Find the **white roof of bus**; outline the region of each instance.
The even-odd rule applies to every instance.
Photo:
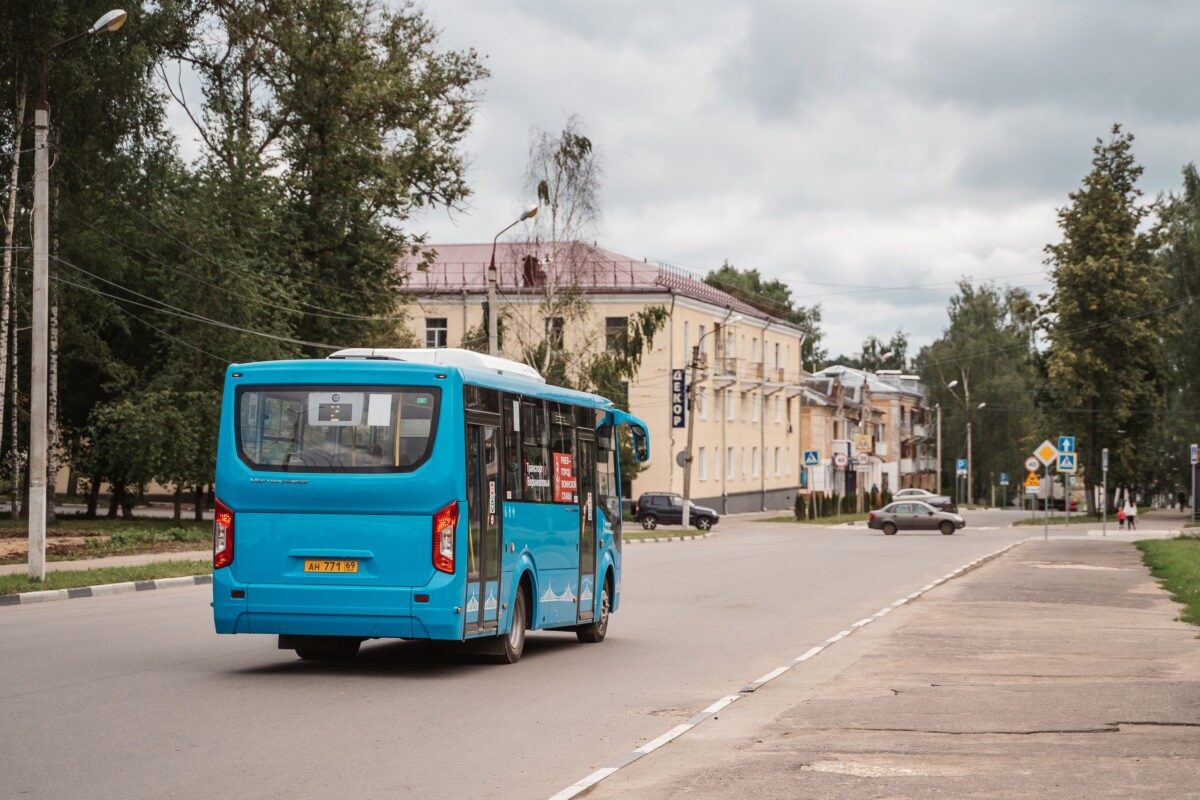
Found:
[[[457,348],[348,348],[333,353],[328,357],[334,359],[370,359],[395,360],[436,365],[459,367],[498,374],[518,376],[542,383],[546,382],[539,372],[529,365],[508,359]]]

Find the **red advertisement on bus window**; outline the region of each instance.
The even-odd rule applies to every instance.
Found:
[[[553,478],[553,502],[564,503],[576,502],[577,480],[574,474],[572,454],[556,452],[552,454]]]

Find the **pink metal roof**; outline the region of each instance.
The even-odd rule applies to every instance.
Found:
[[[600,247],[581,243],[563,243],[554,248],[546,244],[502,243],[496,249],[498,289],[506,293],[536,292],[552,279],[559,285],[576,285],[585,292],[622,293],[675,293],[761,319],[777,319],[731,295],[706,283],[694,273],[667,264],[631,258]],[[422,255],[433,251],[433,263],[425,270],[418,269],[421,256],[403,257],[399,266],[405,275],[405,291],[423,295],[430,294],[486,291],[487,268],[490,261],[492,244],[435,244],[422,248]],[[526,260],[531,254],[537,261]]]

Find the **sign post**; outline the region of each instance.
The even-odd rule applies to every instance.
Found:
[[[1101,452],[1102,480],[1102,535],[1107,536],[1107,476],[1109,465],[1109,452],[1108,448],[1103,448]]]
[[[1032,455],[1043,465],[1047,491],[1047,496],[1044,508],[1044,540],[1048,540],[1048,524],[1049,510],[1052,500],[1053,486],[1050,480],[1049,465],[1058,458],[1058,451],[1054,444],[1046,440],[1037,447]]]
[[[1192,479],[1191,493],[1192,497],[1193,521],[1200,519],[1200,503],[1197,502],[1197,466],[1200,461],[1200,444],[1192,443],[1189,448]]]
[[[1070,488],[1073,477],[1077,470],[1077,455],[1074,437],[1059,436],[1059,450],[1056,462],[1056,472],[1062,474],[1064,491],[1064,508],[1066,516],[1066,525],[1070,525]]]
[[[1009,483],[1009,477],[1007,472],[1001,472],[999,483],[1003,490],[1003,497],[1002,501],[1003,507],[1007,507],[1007,490]]]

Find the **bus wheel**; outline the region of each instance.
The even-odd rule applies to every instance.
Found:
[[[357,655],[361,644],[361,640],[354,638],[321,637],[332,640],[312,647],[299,647],[294,649],[299,659],[313,661],[346,661],[353,660]]]
[[[641,517],[641,521],[642,527],[646,530],[654,530],[658,524],[658,520],[656,516],[652,514],[647,514]]]
[[[493,661],[497,663],[506,664],[516,663],[521,657],[524,649],[527,628],[526,623],[527,616],[525,595],[523,591],[518,587],[514,600],[511,623],[508,633],[498,638],[497,648],[491,655]]]
[[[606,635],[610,615],[611,603],[609,588],[609,583],[606,579],[602,589],[600,601],[599,617],[594,623],[581,626],[576,629],[577,637],[582,643],[599,643],[603,641]]]

